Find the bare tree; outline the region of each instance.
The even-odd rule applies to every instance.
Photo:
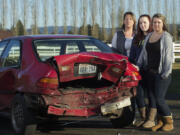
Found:
[[[73,11],[72,9],[73,13],[72,12],[73,16],[73,25],[74,27],[73,32],[74,34],[78,34],[77,23],[77,16],[76,11],[77,13],[77,7],[76,2],[77,4],[76,0],[72,0],[71,4],[72,2],[72,7]]]
[[[161,13],[161,10],[162,6],[160,5],[162,5],[160,0],[156,0],[157,12],[160,13]]]
[[[123,24],[123,20],[124,8],[124,0],[120,0],[120,5],[118,11],[118,28],[121,28]]]
[[[93,35],[92,36],[98,39],[99,39],[100,33],[99,29],[100,31],[99,26],[97,23],[93,26],[93,32],[92,30],[93,34],[92,32]]]
[[[32,34],[38,34],[39,33],[38,28],[37,24],[38,26],[38,11],[39,7],[38,2],[40,0],[35,0],[33,1],[32,10],[32,18],[33,22],[32,29]]]
[[[92,23],[92,36],[98,38],[99,38],[97,32],[97,28],[100,28],[95,26],[96,22],[95,20],[96,20],[97,9],[97,5],[96,0],[92,0],[91,9]]]
[[[164,6],[165,8],[164,12],[165,10],[165,14],[167,22],[169,22],[169,12],[168,7],[169,9],[169,5],[168,1],[170,0],[165,0],[164,4],[166,5]],[[168,31],[170,28],[168,23],[167,26]]]
[[[44,0],[44,8],[43,6],[44,14],[44,34],[48,34],[48,29],[47,25],[48,19],[48,10],[47,12],[48,8],[48,0]]]
[[[97,5],[96,0],[92,0],[91,8],[92,22],[92,26],[96,25],[95,24],[96,14],[97,9]]]
[[[63,9],[64,13],[64,34],[67,34],[67,11],[66,0],[64,0],[63,6],[64,5]]]
[[[135,5],[136,1],[134,0],[129,0],[131,1],[128,0],[128,2],[127,7],[128,11],[134,11],[135,9]],[[144,3],[141,3],[141,7],[143,4]],[[140,6],[139,4],[138,8]]]
[[[151,15],[152,5],[152,1],[151,0],[147,0],[147,2],[148,14]]]
[[[15,35],[16,35],[16,31],[15,28],[17,20],[17,13],[16,0],[12,0],[11,6],[12,18],[12,27]]]
[[[54,1],[54,33],[57,34],[58,34],[58,9],[57,11],[58,4],[58,0],[54,0],[53,3]]]
[[[111,16],[111,22],[112,30],[111,33],[112,31],[111,35],[115,35],[114,34],[116,30],[115,25],[116,14],[115,13],[115,0],[112,0],[112,5],[111,9],[112,7]]]
[[[101,0],[101,7],[102,5],[101,10],[102,15],[101,18],[102,25],[102,29],[101,32],[102,30],[101,36],[101,40],[107,41],[108,40],[107,33],[105,26],[105,22],[106,18],[105,14],[106,10],[105,11],[106,8],[105,7],[106,3],[105,5],[105,0]]]
[[[7,22],[6,23],[6,19],[7,13],[6,15],[7,11],[7,5],[6,0],[2,0],[2,8],[1,6],[2,12],[1,10],[2,14],[1,12],[2,18],[1,16],[2,20],[2,29],[5,29],[5,26]]]
[[[87,35],[88,35],[88,30],[86,25],[87,25],[86,21],[87,15],[87,0],[83,0],[83,32],[80,34]]]
[[[172,25],[173,29],[173,37],[176,42],[177,38],[177,10],[176,12],[177,6],[176,8],[177,1],[175,0],[171,1],[173,2],[172,5],[173,3],[173,8],[172,9],[174,10],[170,13],[173,13],[172,18],[173,16],[173,27]]]
[[[138,0],[137,4],[138,4],[137,8],[138,6],[138,11],[139,15],[141,15],[143,10],[143,0]]]
[[[22,0],[23,2],[23,16],[24,30],[24,35],[28,34],[27,33],[26,29],[27,21],[27,16],[28,4],[28,0]]]

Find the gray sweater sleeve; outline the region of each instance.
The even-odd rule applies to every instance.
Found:
[[[112,42],[112,46],[113,48],[117,48],[117,32],[116,32],[113,37]]]
[[[139,57],[137,62],[137,66],[142,69],[143,67],[145,69],[147,65],[147,56],[146,45],[149,38],[151,34],[151,33],[147,35],[144,41],[143,49],[142,50]]]
[[[161,55],[162,59],[162,64],[161,77],[163,78],[167,78],[172,71],[173,54],[173,45],[172,38],[170,34],[166,32],[163,37],[163,43],[162,41],[163,46],[162,55],[161,53],[162,57]]]

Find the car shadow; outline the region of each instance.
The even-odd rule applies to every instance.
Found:
[[[113,128],[111,123],[109,122],[111,121],[97,120],[85,120],[81,121],[75,120],[60,120],[58,121],[57,121],[53,123],[49,124],[50,123],[43,123],[38,125],[37,130],[41,130],[39,131],[44,132],[48,133],[48,132],[53,130],[54,131],[61,131],[65,129],[66,128],[94,128],[92,129],[97,128]]]
[[[12,128],[9,116],[6,114],[8,113],[0,112],[0,135],[15,135],[15,134]]]

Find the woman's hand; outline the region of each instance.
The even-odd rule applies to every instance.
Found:
[[[137,70],[138,71],[139,71],[139,67],[136,65],[132,64]]]

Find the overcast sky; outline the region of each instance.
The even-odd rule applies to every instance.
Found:
[[[119,7],[123,7],[125,11],[131,11],[135,13],[137,20],[139,16],[139,7],[141,9],[141,13],[140,14],[142,14],[146,13],[151,15],[151,16],[155,13],[159,12],[165,15],[166,15],[166,10],[168,10],[169,15],[168,16],[167,21],[171,23],[174,16],[175,16],[176,23],[180,23],[180,14],[179,16],[180,10],[180,0],[124,0],[124,5],[120,5],[119,2],[121,0],[114,0],[115,2],[115,12],[117,16]],[[44,21],[43,16],[44,16],[43,11],[43,6],[44,0],[27,0],[28,2],[28,6],[27,10],[28,12],[27,16],[28,20],[27,24],[27,28],[29,28],[33,22],[32,21],[32,13],[31,15],[32,6],[34,1],[38,1],[39,2],[38,15],[38,26],[41,27],[44,25]],[[105,3],[106,26],[107,27],[111,27],[111,21],[110,14],[112,10],[112,0],[102,0],[106,2]],[[13,0],[6,0],[7,4],[6,11],[7,16],[6,17],[6,21],[7,19],[5,26],[6,28],[10,28],[12,25],[12,9],[11,5]],[[53,0],[47,0],[48,8],[48,26],[52,26],[54,25],[53,12],[54,5],[53,4]],[[58,26],[62,26],[64,22],[63,21],[64,14],[63,7],[64,3],[62,2],[65,0],[58,0],[58,6],[57,4],[58,10]],[[82,24],[82,16],[83,18],[82,10],[82,6],[83,0],[73,0],[76,1],[77,9],[76,16],[77,14],[78,24],[76,25],[81,26]],[[67,12],[68,15],[67,20],[67,25],[73,25],[73,21],[71,4],[72,4],[71,0],[66,0]],[[19,19],[23,20],[23,1],[25,0],[16,0],[17,8],[17,19]],[[102,10],[101,9],[101,0],[97,0],[97,6],[98,8],[96,16],[96,21],[101,27],[101,20],[100,18]],[[84,0],[88,2],[87,6],[87,24],[91,24],[91,12],[92,8],[90,6],[92,2],[92,0]],[[147,1],[152,1],[151,11],[149,14],[148,9]],[[2,4],[1,4],[0,5],[1,9],[0,16],[0,24],[2,21]],[[165,2],[168,1],[168,8],[169,9],[165,9]],[[0,0],[0,4],[1,3],[4,0]],[[177,4],[173,4],[174,1]]]

